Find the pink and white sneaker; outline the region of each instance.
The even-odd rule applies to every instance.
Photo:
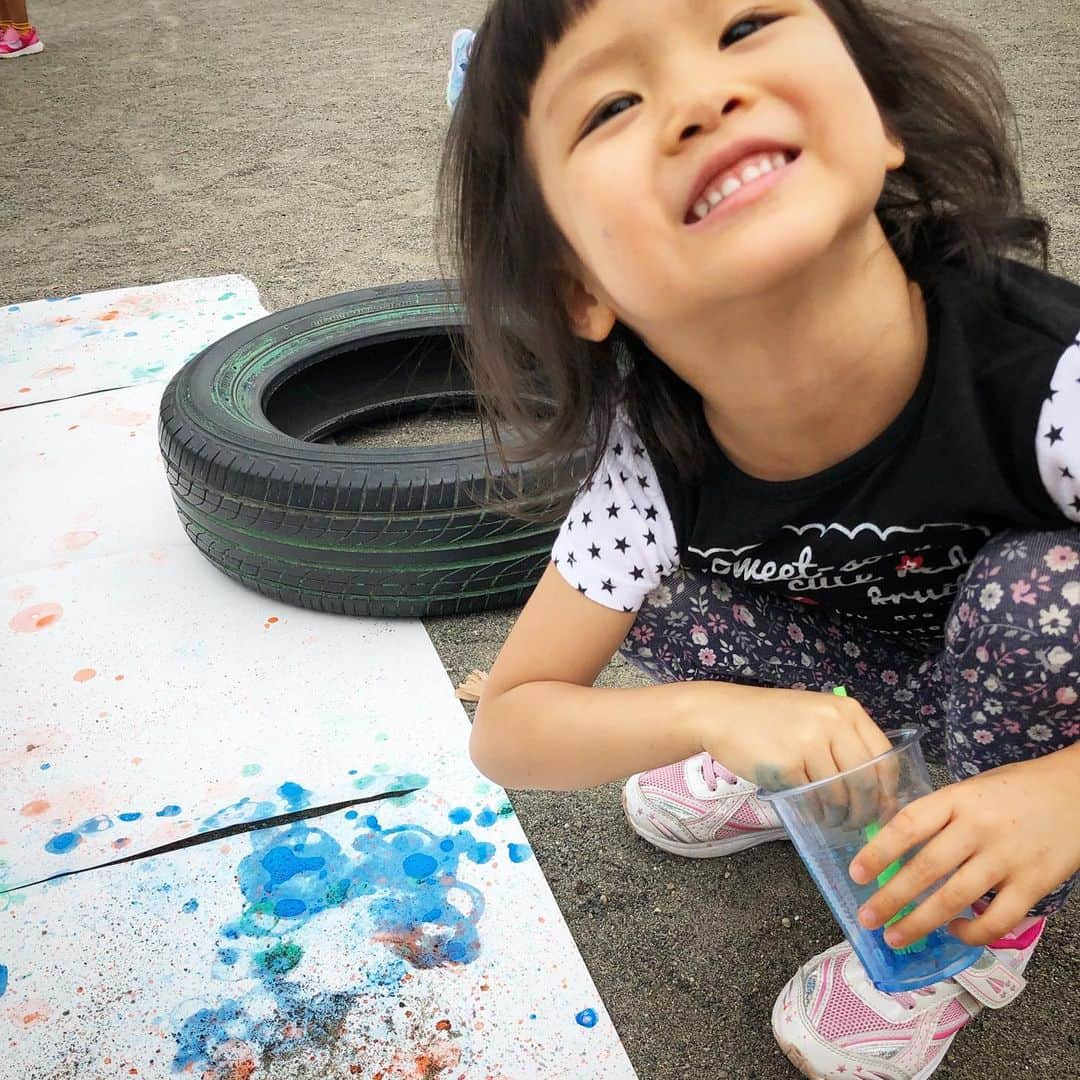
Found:
[[[24,35],[19,33],[14,26],[9,26],[0,38],[0,59],[7,59],[15,57],[36,54],[42,52],[44,48],[43,44],[34,27],[30,28],[29,32]]]
[[[830,949],[803,965],[777,998],[772,1015],[773,1032],[781,1049],[806,1078],[825,1080],[926,1080],[940,1065],[956,1034],[985,1006],[1000,1008],[1012,1001],[1026,985],[1022,974],[1045,927],[1045,918],[1026,920],[1022,929],[992,944],[973,966],[947,980],[916,991],[890,994],[876,990],[847,941]]]
[[[786,838],[787,834],[774,809],[756,798],[756,786],[730,772],[705,752],[685,761],[631,776],[623,787],[622,804],[631,828],[647,841],[667,852],[693,858],[705,858],[726,855],[767,842]]]

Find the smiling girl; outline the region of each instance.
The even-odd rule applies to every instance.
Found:
[[[945,924],[967,943],[989,946],[982,963],[925,991],[888,995],[874,989],[846,942],[806,962],[777,998],[772,1025],[780,1045],[805,1075],[924,1080],[940,1063],[955,1035],[981,1008],[1011,1002],[1048,916],[1063,905],[1080,863],[1077,793],[1080,768],[1080,288],[1045,271],[1047,224],[1025,206],[1008,134],[1009,109],[991,57],[971,37],[931,16],[855,0],[495,0],[476,36],[440,174],[442,211],[469,317],[468,364],[501,453],[563,458],[586,446],[591,470],[563,522],[549,566],[503,647],[478,704],[470,748],[479,769],[508,788],[578,789],[629,776],[623,799],[632,826],[650,843],[689,857],[720,856],[785,835],[756,788],[807,784],[865,762],[890,746],[883,730],[916,720],[928,726],[928,751],[945,762],[955,782],[901,811],[857,857],[849,872],[866,883],[918,843],[926,846],[863,907],[863,924],[878,928],[936,880],[946,884],[888,931],[900,947]],[[600,690],[592,682],[617,650],[656,680],[654,686]],[[1043,270],[1008,257],[1041,254]],[[849,698],[823,694],[845,683]]]

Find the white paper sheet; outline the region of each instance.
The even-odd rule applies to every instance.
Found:
[[[218,277],[194,279],[0,306],[0,410],[149,381],[167,381],[188,359],[211,342],[266,314],[253,283],[238,274]]]
[[[0,976],[0,1078],[198,1075],[210,1080],[345,1076],[517,1080],[529,1077],[631,1078],[634,1074],[503,791],[475,772],[467,755],[468,720],[419,621],[351,619],[283,607],[236,585],[202,558],[179,526],[156,445],[156,416],[163,380],[0,413],[0,462],[9,495],[0,505]],[[210,830],[414,787],[418,793],[288,825],[207,841]],[[200,842],[181,851],[83,873],[84,869],[195,836]],[[11,887],[71,870],[76,875],[14,891]]]

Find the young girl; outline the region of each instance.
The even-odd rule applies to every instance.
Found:
[[[917,720],[955,782],[903,810],[851,863],[851,877],[866,884],[917,843],[926,847],[861,909],[865,926],[879,927],[934,881],[949,880],[887,934],[900,947],[944,924],[967,943],[991,946],[980,964],[925,991],[888,995],[875,991],[846,942],[808,961],[780,994],[771,1018],[778,1042],[805,1075],[921,1080],[935,1071],[955,1035],[981,1008],[1012,1001],[1048,915],[1062,907],[1080,864],[1077,787],[1080,769],[1080,288],[1004,255],[1046,252],[1046,222],[1025,207],[1007,135],[1008,106],[990,55],[967,35],[931,17],[850,0],[495,0],[476,36],[443,161],[440,192],[470,321],[469,365],[496,437],[513,430],[521,454],[568,456],[587,446],[592,469],[564,521],[548,567],[500,653],[478,705],[470,748],[479,769],[508,788],[576,789],[631,775],[623,800],[633,828],[663,849],[695,857],[726,854],[784,834],[755,792],[831,777],[888,749],[884,730]],[[591,685],[617,648],[659,684],[604,690]],[[532,412],[528,403],[546,394],[556,408]],[[846,684],[848,699],[821,692]]]

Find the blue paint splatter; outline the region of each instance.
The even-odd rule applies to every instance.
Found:
[[[346,820],[356,820],[359,816],[357,811],[351,810],[344,814]]]
[[[138,336],[138,331],[129,331],[125,332],[123,336],[127,338]]]
[[[450,811],[448,815],[450,821],[455,824],[463,824],[469,820],[472,816],[471,811],[463,807],[459,807]]]
[[[189,914],[195,912],[199,906],[197,899],[191,899],[185,903],[182,908],[182,912]]]
[[[278,901],[274,908],[274,914],[280,918],[294,918],[303,914],[307,909],[306,903],[302,900],[291,898],[288,898]]]
[[[172,1070],[200,1073],[228,1067],[224,1045],[236,1039],[249,1045],[256,1057],[270,1060],[309,1050],[313,1038],[338,1031],[359,997],[369,995],[373,986],[389,992],[399,988],[409,968],[426,969],[473,962],[481,951],[477,927],[484,910],[484,895],[456,877],[462,857],[482,864],[494,850],[465,831],[442,837],[414,824],[382,828],[373,815],[364,820],[369,831],[358,834],[347,851],[329,834],[300,823],[250,834],[251,853],[238,864],[237,878],[246,906],[240,917],[220,927],[225,941],[259,943],[258,949],[220,948],[217,960],[231,968],[245,956],[260,987],[245,999],[227,999],[213,1008],[201,1008],[180,1025]],[[358,901],[366,901],[376,940],[390,953],[386,961],[365,967],[364,983],[342,991],[313,993],[287,976],[303,961],[303,950],[290,937],[324,912]]]
[[[45,763],[40,766],[40,769],[43,771],[47,770],[51,767],[50,763]]]
[[[69,832],[55,836],[46,843],[45,850],[53,854],[65,854],[75,848],[81,841],[81,836],[77,833]]]
[[[521,863],[526,861],[531,857],[532,853],[531,848],[527,845],[523,844],[509,843],[509,854],[510,858],[513,863]]]
[[[119,820],[126,822],[130,822],[138,820],[142,817],[142,812],[127,812],[125,813],[121,813],[117,815]]]
[[[156,817],[172,817],[181,813],[181,807],[176,805],[169,805],[164,807],[156,813]]]
[[[88,835],[109,830],[113,828],[114,824],[110,818],[106,815],[100,815],[86,821],[78,827],[78,832]]]
[[[498,819],[498,815],[491,808],[486,808],[476,815],[476,824],[481,827],[490,827],[496,823]]]
[[[8,968],[4,965],[0,964],[0,996],[3,996],[6,991],[8,983]]]
[[[278,788],[278,793],[285,801],[289,811],[294,812],[308,808],[311,804],[312,792],[306,790],[296,783],[291,781],[283,784]]]
[[[581,1026],[587,1028],[591,1028],[596,1026],[598,1019],[596,1012],[592,1009],[588,1008],[577,1014],[575,1018],[577,1023]]]
[[[163,361],[156,364],[132,369],[131,374],[134,379],[148,379],[163,371],[165,367],[165,363]]]
[[[267,801],[255,802],[245,797],[238,802],[212,814],[200,823],[198,831],[202,833],[244,823],[266,819],[278,813],[279,809],[275,804]]]

